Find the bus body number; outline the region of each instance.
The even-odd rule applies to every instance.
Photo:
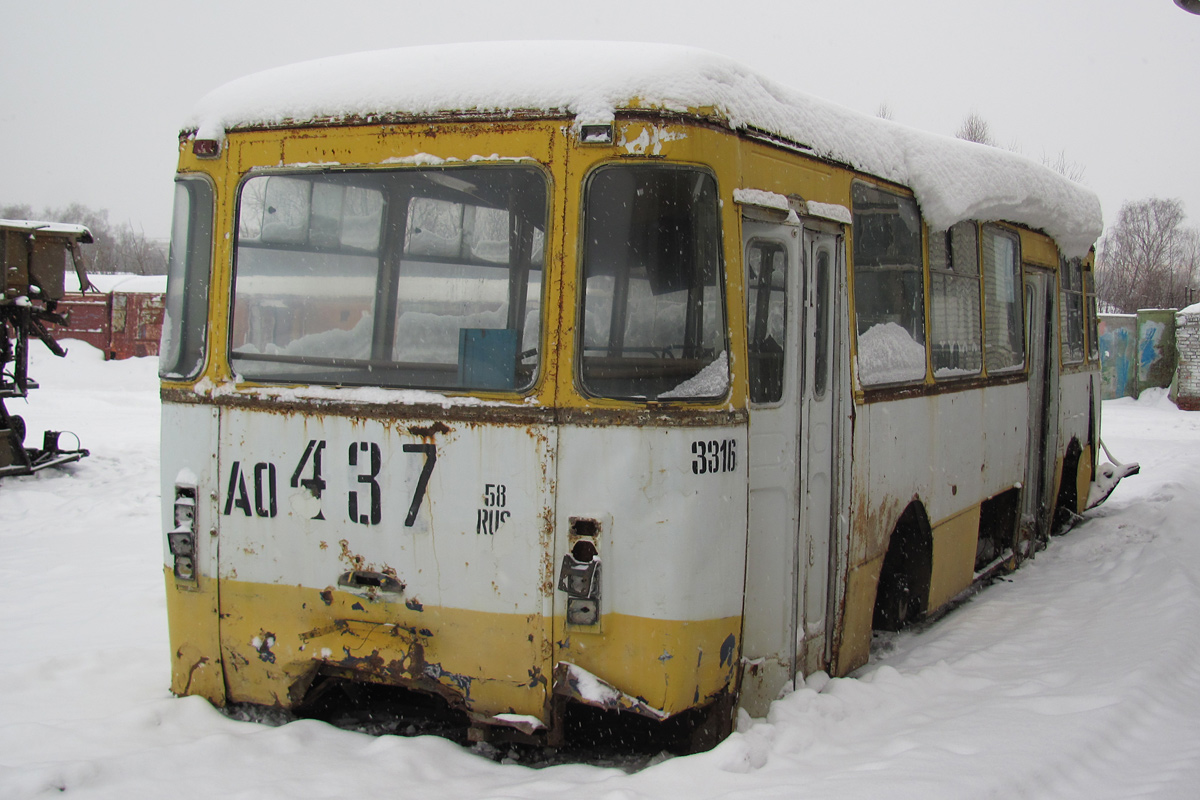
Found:
[[[357,441],[351,443],[346,451],[346,464],[353,472],[353,481],[346,494],[347,517],[351,522],[370,526],[381,524],[383,513],[381,477],[383,462],[380,444],[372,442]],[[224,515],[228,516],[237,508],[248,516],[274,518],[277,514],[276,464],[262,461],[251,467],[243,467],[241,461],[234,461],[230,469]],[[290,484],[291,488],[303,488],[319,501],[327,485],[323,472],[326,440],[309,440],[291,475]],[[404,527],[414,527],[437,459],[436,446],[428,443],[412,443],[402,445],[402,452],[423,455],[423,462],[404,521]],[[325,520],[322,509],[318,509],[312,520]]]
[[[693,456],[691,467],[693,473],[698,475],[726,473],[735,471],[737,466],[736,439],[722,439],[720,440],[706,440],[694,441],[691,446],[691,452]]]

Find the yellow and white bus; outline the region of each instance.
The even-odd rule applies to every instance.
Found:
[[[164,555],[175,694],[299,710],[344,682],[382,684],[441,699],[467,716],[474,739],[520,737],[560,745],[571,709],[589,706],[653,721],[682,720],[697,748],[729,733],[739,706],[758,716],[776,696],[817,670],[843,676],[868,661],[872,631],[935,615],[994,572],[1011,569],[1086,506],[1096,474],[1100,400],[1090,248],[1102,229],[1096,196],[1023,157],[865,117],[767,81],[726,58],[686,48],[594,43],[524,43],[398,49],[309,62],[236,80],[204,98],[182,134],[161,364]]]

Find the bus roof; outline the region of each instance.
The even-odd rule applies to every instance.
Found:
[[[694,48],[640,43],[568,42],[506,42],[410,47],[337,56],[269,70],[231,81],[201,98],[183,129],[203,139],[222,139],[227,130],[247,127],[300,125],[329,120],[372,121],[403,117],[451,117],[455,114],[514,113],[573,117],[577,125],[608,123],[619,109],[642,109],[699,113],[722,121],[734,130],[757,130],[782,138],[815,154],[912,189],[928,224],[937,231],[964,219],[1006,220],[1048,232],[1067,256],[1084,256],[1102,232],[1101,206],[1096,194],[1025,157],[996,148],[929,133],[853,111],[771,81],[727,57]]]
[[[40,233],[65,237],[85,243],[93,243],[93,235],[86,226],[75,224],[25,220],[0,219],[0,230],[9,230],[35,234]]]

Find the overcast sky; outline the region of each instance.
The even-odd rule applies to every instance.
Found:
[[[992,4],[959,0],[645,0],[641,3],[606,3],[565,0],[120,0],[0,0],[4,40],[0,60],[0,204],[27,203],[37,209],[77,202],[109,210],[112,223],[129,222],[154,238],[167,236],[179,126],[199,97],[230,79],[271,67],[335,54],[417,44],[512,39],[611,39],[686,44],[727,54],[784,84],[872,115],[885,103],[898,123],[950,135],[971,110],[986,119],[997,142],[1038,160],[1062,154],[1085,169],[1083,181],[1101,197],[1106,224],[1114,220],[1122,202],[1152,196],[1181,198],[1189,214],[1187,225],[1200,228],[1200,17],[1180,11],[1171,0],[1000,0]]]

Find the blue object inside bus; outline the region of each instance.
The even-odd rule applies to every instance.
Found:
[[[511,390],[515,389],[515,375],[517,359],[517,331],[508,329],[460,329],[458,361],[458,385],[482,389]]]

